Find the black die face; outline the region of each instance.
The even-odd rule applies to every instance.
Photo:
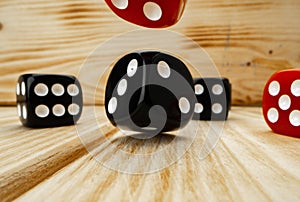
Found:
[[[121,104],[124,98],[127,100],[129,95],[133,95],[129,91],[131,90],[128,83],[129,82],[134,80],[136,86],[142,86],[144,78],[143,73],[144,75],[143,65],[144,67],[144,60],[140,53],[132,53],[123,57],[119,60],[117,62],[114,66],[111,72],[106,86],[105,99],[106,113],[108,118],[112,124],[116,126],[114,115],[117,108],[120,114],[121,114],[124,121],[124,125],[126,125],[126,119],[130,118],[126,112],[127,108],[123,107],[124,106],[120,107]],[[130,106],[131,114],[135,112],[132,111],[138,111],[138,109],[142,107],[143,103],[140,102],[142,94],[143,89],[139,89],[137,93],[132,97],[132,101]],[[117,92],[113,91],[117,88]]]
[[[125,56],[118,61],[114,67],[111,73],[107,83],[105,99],[106,112],[108,117],[112,124],[117,125],[122,128],[126,128],[133,131],[144,132],[149,128],[155,128],[162,123],[161,117],[166,117],[165,123],[159,132],[163,132],[172,131],[186,125],[190,119],[193,113],[192,107],[196,101],[191,98],[194,97],[193,90],[193,80],[186,66],[178,59],[172,56],[155,51],[131,53]],[[136,60],[138,65],[137,70],[134,75],[128,77],[128,70],[131,65],[129,65],[132,60]],[[121,90],[120,86],[126,86],[125,91]],[[186,86],[179,79],[184,79]],[[126,79],[126,85],[121,83]],[[159,106],[164,109],[162,110],[156,107]],[[149,117],[152,112],[153,117]]]
[[[223,120],[227,120],[231,104],[231,85],[228,79],[224,78],[200,78],[194,80],[194,86],[195,92],[198,102],[195,106],[195,113],[193,119],[198,120],[217,120],[221,121]]]
[[[75,124],[79,119],[82,112],[82,107],[83,103],[81,86],[76,78],[72,76],[58,75],[34,74],[27,74],[19,77],[16,89],[17,99],[17,106],[20,119],[24,126],[35,128],[54,127],[70,125]]]

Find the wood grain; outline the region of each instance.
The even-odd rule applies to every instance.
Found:
[[[216,64],[221,75],[229,78],[233,85],[233,104],[260,104],[264,85],[271,74],[280,69],[299,68],[300,58],[300,27],[300,0],[229,0],[225,1],[219,0],[189,0],[182,20],[170,29],[191,38],[206,50]],[[30,0],[26,1],[12,0],[1,0],[0,7],[0,104],[14,104],[15,100],[14,91],[15,82],[20,74],[29,72],[46,73],[77,74],[85,59],[95,47],[112,37],[139,28],[120,19],[110,11],[103,1],[91,0]],[[87,89],[85,101],[89,104],[93,99],[92,94]],[[183,46],[183,50],[190,51],[191,47]],[[122,48],[121,43],[115,50]],[[99,99],[99,103],[104,101]]]
[[[203,160],[198,159],[203,137],[202,132],[209,128],[210,122],[200,122],[201,130],[188,152],[176,163],[166,168],[152,174],[136,175],[124,174],[107,168],[92,158],[82,145],[76,133],[75,126],[68,127],[32,130],[21,127],[16,115],[16,109],[0,107],[0,193],[1,201],[10,201],[14,199],[21,201],[133,201],[299,201],[300,171],[299,151],[300,139],[282,136],[272,133],[263,121],[260,108],[238,107],[233,108],[227,121],[220,141],[212,154]],[[94,126],[92,117],[80,120],[79,124],[85,128],[85,135],[94,137],[99,127],[107,139],[118,135],[118,131],[111,126],[104,117],[102,107],[96,107],[97,119],[101,126]],[[124,141],[114,142],[127,147],[127,151],[135,152],[142,151],[153,151],[158,145],[162,147],[167,146],[171,139],[167,136],[159,136],[145,142],[123,137]],[[110,158],[115,154],[102,148],[108,148],[103,139],[96,139],[104,154]],[[120,164],[126,163],[129,159],[120,159]],[[86,107],[87,113],[90,113],[93,107]]]

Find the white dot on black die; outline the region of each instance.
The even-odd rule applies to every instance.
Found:
[[[21,85],[21,93],[24,97],[26,93],[26,87],[24,82],[22,82]]]
[[[179,107],[181,112],[185,114],[189,113],[190,109],[190,103],[187,98],[183,97],[181,99],[180,97],[179,103]]]
[[[27,119],[27,109],[25,105],[23,105],[22,110],[22,115],[23,119]]]
[[[162,12],[161,7],[156,3],[152,2],[148,2],[144,4],[143,10],[144,14],[148,19],[152,21],[156,21],[160,20],[162,16]]]
[[[277,96],[279,94],[280,90],[280,83],[277,81],[272,81],[269,86],[268,91],[271,96]]]
[[[135,74],[137,70],[138,66],[138,61],[136,59],[132,59],[129,63],[127,69],[127,74],[129,77],[133,77]]]
[[[117,92],[119,96],[121,96],[125,94],[127,89],[127,80],[126,79],[122,79],[119,83],[117,88]]]
[[[63,95],[65,91],[64,87],[60,84],[54,84],[51,89],[52,93],[56,96],[62,96]]]
[[[69,114],[73,116],[75,116],[79,114],[80,110],[80,106],[76,104],[72,103],[74,104],[69,105],[68,110]]]
[[[273,108],[272,108],[268,110],[267,116],[268,120],[272,123],[276,123],[279,119],[279,113],[277,109]]]
[[[19,95],[20,95],[20,87],[19,83],[17,83],[16,88],[16,94]]]
[[[289,117],[289,120],[292,125],[296,127],[299,127],[300,125],[300,112],[299,110],[296,110],[292,111]]]
[[[22,111],[21,106],[18,102],[17,106],[18,116],[21,117],[22,115]]]
[[[127,8],[128,6],[128,0],[111,0],[112,4],[117,8],[123,10]]]
[[[52,112],[55,116],[60,117],[64,115],[65,113],[65,107],[63,105],[59,104],[55,105],[52,109]]]
[[[280,108],[283,110],[288,110],[290,108],[291,104],[291,100],[289,96],[287,95],[282,95],[279,100],[279,104],[278,102]]]
[[[36,95],[42,97],[47,95],[49,90],[48,89],[47,85],[43,84],[44,83],[40,83],[36,85],[34,89],[34,91]]]
[[[200,95],[203,94],[204,90],[204,87],[200,84],[196,84],[195,87],[195,93],[196,95]]]
[[[77,85],[73,84],[71,84],[67,87],[67,91],[69,95],[75,97],[73,96],[77,96],[80,92],[80,91]]]
[[[108,104],[108,111],[111,115],[112,114],[116,111],[118,103],[117,98],[113,97],[114,98],[111,98]]]
[[[291,87],[291,91],[294,96],[299,97],[300,95],[300,80],[296,80],[292,83]]]
[[[213,86],[212,89],[213,94],[217,95],[221,95],[223,92],[223,87],[219,84],[217,84]]]
[[[195,108],[194,112],[199,114],[203,112],[204,108],[202,104],[201,103],[197,103],[195,104]]]
[[[223,108],[221,104],[217,103],[216,103],[212,105],[212,109],[213,113],[218,114],[220,114],[223,110]]]
[[[47,117],[48,116],[50,111],[49,112],[49,108],[45,105],[40,105],[35,108],[35,113],[38,117],[43,118]]]
[[[171,70],[169,66],[166,62],[162,61],[161,61],[158,63],[157,70],[159,74],[162,78],[169,78],[171,73]]]

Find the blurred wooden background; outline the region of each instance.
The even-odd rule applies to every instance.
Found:
[[[215,62],[222,76],[228,77],[233,85],[233,104],[255,105],[260,104],[262,91],[265,83],[272,73],[281,69],[300,67],[300,0],[189,0],[182,21],[169,29],[183,34],[193,39],[207,51]],[[28,72],[45,73],[63,73],[76,74],[86,58],[95,47],[116,35],[140,28],[120,19],[110,11],[103,1],[99,0],[28,0],[24,1],[18,0],[0,0],[0,105],[14,104],[15,100],[14,88],[17,78],[20,74]],[[87,96],[85,100],[93,99]]]

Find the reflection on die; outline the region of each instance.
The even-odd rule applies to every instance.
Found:
[[[263,114],[266,121],[270,128],[276,133],[289,136],[300,137],[300,69],[293,69],[281,71],[276,73],[270,78],[265,87],[263,97]]]
[[[37,128],[62,126],[75,124],[79,120],[82,110],[83,103],[82,92],[80,84],[76,78],[72,76],[40,74],[26,74],[20,76],[16,86],[17,106],[19,117],[23,125],[29,127]]]
[[[105,0],[105,1],[112,11],[125,20],[138,25],[151,28],[159,28],[171,26],[178,22],[182,15],[186,4],[187,0],[154,0],[150,1],[146,0]]]

